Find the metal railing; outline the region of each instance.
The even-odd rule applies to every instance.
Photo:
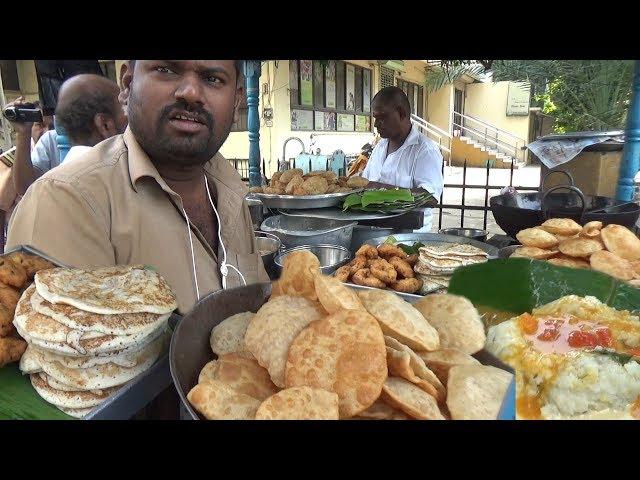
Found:
[[[450,160],[452,144],[452,135],[444,130],[428,122],[417,115],[411,114],[411,122],[425,134],[437,143],[445,160]]]
[[[461,136],[470,137],[482,145],[499,153],[512,157],[516,161],[525,163],[526,155],[526,151],[523,147],[527,144],[526,140],[475,117],[454,111],[452,113],[452,131],[459,130]]]

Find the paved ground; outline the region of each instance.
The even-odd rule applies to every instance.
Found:
[[[540,166],[527,166],[514,171],[513,186],[532,187],[538,187],[540,180]],[[500,186],[505,186],[509,185],[510,170],[505,169],[489,169],[489,185]],[[454,209],[444,209],[441,228],[461,227],[461,211]],[[486,185],[486,168],[467,168],[466,185]],[[472,205],[483,206],[485,201],[485,189],[465,189],[465,205]],[[465,211],[464,218],[464,227],[482,229],[484,211]],[[445,184],[463,184],[463,167],[445,167]],[[461,205],[462,201],[462,189],[445,187],[443,203]],[[487,220],[487,229],[489,233],[500,234],[505,234],[495,222],[489,210]],[[438,210],[434,210],[434,215],[432,231],[438,232]],[[489,190],[489,197],[499,194],[499,190]]]

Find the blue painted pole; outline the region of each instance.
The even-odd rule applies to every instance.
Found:
[[[54,116],[54,125],[56,132],[56,140],[60,158],[60,163],[62,164],[64,160],[71,147],[70,142],[66,134],[61,126],[56,122]]]
[[[258,106],[259,104],[259,80],[261,72],[261,62],[254,60],[248,60],[244,62],[244,72],[246,84],[246,89],[248,112],[249,157],[249,178],[250,186],[261,186],[259,131],[260,126]]]
[[[640,169],[640,61],[635,60],[634,73],[632,84],[631,100],[627,115],[627,125],[625,135],[625,142],[620,167],[616,198],[622,201],[630,201],[633,199],[635,186],[634,181],[635,176]]]

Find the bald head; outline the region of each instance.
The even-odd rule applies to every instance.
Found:
[[[60,90],[55,114],[56,120],[65,131],[70,139],[73,145],[81,145],[92,146],[118,133],[122,133],[126,127],[126,118],[118,101],[119,88],[116,83],[102,76],[91,74],[81,74],[68,79],[62,86]]]
[[[411,130],[411,122],[410,118],[411,108],[407,96],[403,90],[394,86],[382,88],[374,97],[371,103],[371,108],[375,127],[382,138],[389,138],[402,143]]]

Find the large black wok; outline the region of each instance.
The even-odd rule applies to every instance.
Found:
[[[548,218],[570,218],[582,225],[591,221],[600,221],[604,224],[618,224],[633,230],[640,215],[640,206],[633,202],[624,202],[608,197],[584,195],[573,183],[573,178],[567,174],[571,181],[572,185],[557,186],[543,193],[509,194],[498,195],[490,198],[490,206],[496,222],[507,235],[514,238],[519,231],[540,225]]]

